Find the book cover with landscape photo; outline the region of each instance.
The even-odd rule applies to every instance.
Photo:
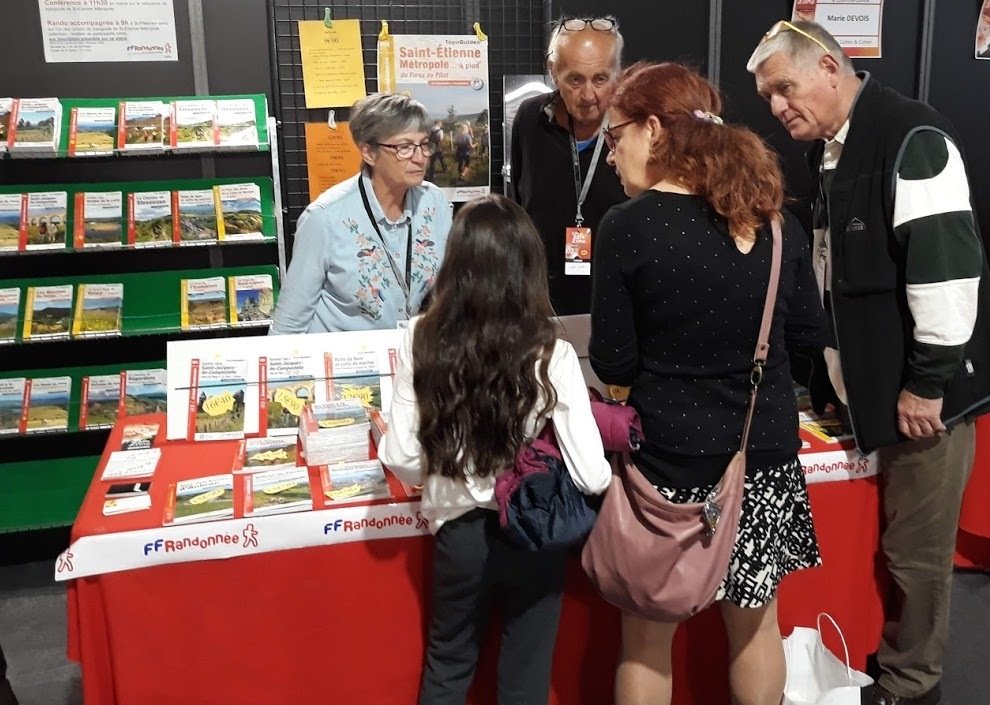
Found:
[[[231,474],[202,477],[190,480],[179,481],[170,487],[164,519],[164,524],[215,520],[233,517],[233,478]]]
[[[35,192],[27,194],[26,227],[24,231],[24,250],[35,250],[64,249],[66,243],[67,221],[67,192]]]
[[[193,330],[199,328],[216,327],[226,325],[227,321],[226,290],[226,281],[224,277],[213,277],[198,279],[182,279],[181,284],[181,298],[180,305],[182,330]]]
[[[29,287],[27,291],[22,336],[25,340],[32,339],[44,339],[65,338],[69,336],[71,326],[73,293],[73,285],[64,285]]]
[[[72,109],[70,119],[70,129],[68,151],[69,157],[80,156],[92,156],[113,155],[117,131],[116,124],[116,107],[83,108],[78,107]]]
[[[17,333],[20,302],[20,289],[15,287],[0,289],[0,344],[11,343],[15,342]]]
[[[122,379],[120,373],[110,375],[92,375],[83,378],[79,425],[81,430],[108,428],[117,422],[121,398]]]
[[[285,435],[295,437],[298,432],[300,415],[305,405],[315,402],[316,378],[319,374],[319,363],[316,356],[299,351],[294,354],[284,355],[269,355],[266,360],[267,398],[266,421],[269,435]]]
[[[117,138],[117,148],[125,152],[140,151],[161,151],[163,147],[163,116],[165,108],[161,102],[155,101],[128,101],[120,104]]]
[[[173,242],[173,200],[171,191],[135,192],[128,195],[128,244],[137,247],[153,247],[170,246]]]
[[[298,511],[307,511],[313,508],[308,470],[305,466],[300,468],[286,468],[262,471],[246,477],[244,481],[245,495],[245,516],[250,515]]]
[[[214,242],[218,240],[218,208],[216,192],[212,189],[203,190],[181,190],[174,193],[173,210],[175,219],[173,225],[173,243],[178,244],[192,244]]]
[[[67,376],[61,377],[35,378],[30,380],[29,404],[26,429],[28,433],[41,432],[66,431],[68,427],[68,419],[72,378]]]
[[[118,247],[122,245],[123,223],[123,196],[121,191],[113,192],[91,192],[77,193],[75,197],[75,212],[73,245],[75,249],[98,247]]]
[[[216,145],[216,100],[179,100],[172,104],[170,139],[170,145],[173,150],[210,150]]]
[[[79,284],[76,299],[76,307],[72,329],[73,336],[102,336],[119,335],[121,331],[122,308],[124,296],[123,283],[107,283],[105,284]]]
[[[22,194],[0,194],[0,252],[20,250],[21,244],[22,219],[26,211],[26,197]]]
[[[167,387],[166,370],[162,368],[141,370],[128,370],[123,373],[124,379],[124,414],[131,415],[165,413],[167,408]]]
[[[32,156],[54,156],[57,148],[61,124],[61,104],[57,98],[49,98],[33,99],[21,98],[14,105],[9,122],[8,150],[13,154],[19,151],[30,152]]]
[[[272,285],[272,278],[270,274],[261,274],[257,275],[232,276],[228,278],[229,288],[228,298],[230,306],[230,324],[239,326],[258,325],[266,325],[270,323],[274,305],[274,295]]]
[[[27,380],[23,377],[16,378],[0,378],[0,435],[7,435],[20,434],[25,402],[25,392]]]
[[[294,435],[281,437],[249,438],[242,442],[241,456],[237,472],[250,473],[262,470],[271,470],[279,468],[293,467],[297,466],[297,440]]]
[[[194,441],[243,437],[245,422],[245,408],[247,389],[247,359],[205,359],[193,360],[192,378],[194,382],[190,390],[190,426],[194,427]]]
[[[255,240],[263,238],[263,218],[260,185],[252,183],[219,185],[215,188],[222,218],[219,222],[219,239],[226,241]]]
[[[229,149],[258,148],[259,138],[256,122],[256,112],[254,100],[249,99],[217,100],[217,118],[219,147]]]

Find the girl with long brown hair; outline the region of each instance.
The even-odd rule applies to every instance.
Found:
[[[546,703],[548,696],[551,663],[559,616],[565,556],[564,552],[527,552],[508,543],[499,529],[494,490],[496,476],[511,467],[521,446],[551,421],[568,471],[581,492],[598,495],[608,488],[610,473],[576,353],[569,343],[557,337],[547,286],[546,259],[542,241],[528,215],[516,203],[495,195],[467,203],[456,216],[426,314],[412,319],[399,354],[389,425],[378,453],[383,463],[404,481],[423,484],[422,509],[436,537],[431,622],[420,699],[421,705],[464,704],[492,604],[500,603],[503,621],[498,684],[499,703]]]
[[[783,216],[783,258],[768,355],[747,451],[747,471],[741,519],[730,566],[716,596],[728,631],[732,701],[740,705],[778,705],[784,688],[784,661],[776,615],[776,588],[785,574],[820,562],[803,473],[798,458],[797,411],[787,349],[818,348],[824,343],[824,317],[811,267],[807,237],[797,220],[783,212],[782,178],[776,157],[748,128],[723,124],[719,92],[697,73],[675,63],[640,64],[628,68],[620,78],[609,109],[609,163],[616,168],[630,201],[609,210],[599,227],[593,263],[591,363],[603,383],[631,386],[629,402],[640,413],[646,441],[632,459],[638,470],[671,502],[702,502],[718,480],[738,446],[747,404],[752,359],[769,279],[772,219]],[[671,696],[671,642],[677,626],[623,613],[622,650],[616,677],[616,705],[668,704]]]

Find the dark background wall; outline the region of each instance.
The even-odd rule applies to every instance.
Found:
[[[935,4],[934,27],[924,27],[924,0],[899,0],[884,3],[881,59],[855,59],[856,69],[868,71],[877,79],[910,97],[920,97],[922,41],[926,30],[932,33],[932,62],[928,76],[930,88],[928,102],[945,114],[959,129],[969,165],[984,241],[990,244],[990,142],[983,137],[982,122],[990,111],[990,62],[972,59],[976,22],[982,0],[944,0]],[[793,0],[722,0],[718,74],[728,119],[749,125],[780,153],[790,194],[802,199],[812,187],[802,158],[807,146],[791,140],[755,91],[753,76],[745,71],[746,61],[765,31],[777,20],[790,17]],[[667,0],[645,4],[636,0],[551,0],[549,17],[616,15],[626,41],[625,60],[678,60],[706,72],[709,53],[710,2]]]

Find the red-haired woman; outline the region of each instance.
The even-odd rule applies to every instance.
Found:
[[[611,209],[601,223],[594,252],[591,363],[603,383],[631,386],[629,401],[640,413],[647,441],[633,458],[636,467],[672,502],[702,502],[738,448],[748,397],[749,375],[769,277],[772,236],[769,222],[782,213],[782,178],[775,155],[747,128],[722,124],[720,95],[703,77],[678,64],[637,64],[628,68],[620,78],[611,103],[606,141],[629,201]],[[717,596],[728,634],[733,702],[742,705],[778,705],[783,691],[785,670],[776,610],[776,589],[785,573],[821,563],[804,480],[798,457],[797,411],[787,350],[822,347],[824,341],[824,316],[812,271],[807,236],[795,218],[784,213],[783,262],[766,367],[747,451],[747,470],[741,522],[730,567]],[[677,624],[655,622],[626,612],[616,684],[616,705],[669,703],[671,690],[671,643]]]

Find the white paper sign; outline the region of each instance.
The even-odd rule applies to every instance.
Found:
[[[38,0],[46,63],[92,62],[178,61],[173,0]]]
[[[883,5],[883,0],[795,0],[792,15],[792,21],[812,21],[818,23],[832,34],[848,56],[856,58],[881,58],[881,44]]]

